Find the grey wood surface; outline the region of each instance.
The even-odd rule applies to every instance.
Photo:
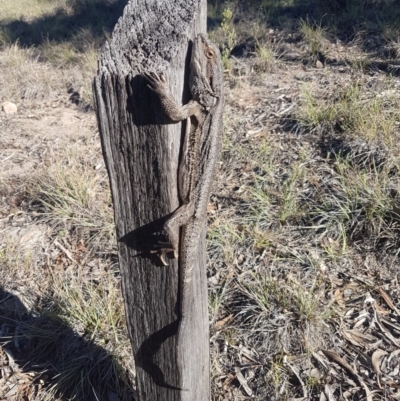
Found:
[[[95,105],[103,152],[110,179],[114,209],[120,268],[128,329],[135,358],[137,401],[170,401],[174,400],[206,401],[210,399],[209,350],[205,240],[205,231],[199,246],[198,265],[194,267],[193,293],[190,316],[186,324],[182,349],[178,352],[176,338],[179,321],[179,268],[177,260],[170,260],[167,268],[150,251],[156,249],[158,242],[165,240],[162,234],[163,223],[179,205],[177,182],[178,163],[185,123],[171,124],[163,113],[157,95],[151,92],[141,74],[145,71],[165,72],[172,92],[179,102],[186,103],[190,98],[188,79],[191,41],[197,33],[206,31],[206,0],[130,0],[114,30],[112,38],[102,51],[99,62],[99,71],[93,82]]]

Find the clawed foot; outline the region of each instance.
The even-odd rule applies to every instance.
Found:
[[[166,78],[164,74],[160,73],[161,74],[157,74],[156,72],[145,72],[143,74],[148,81],[149,81],[150,85],[147,85],[151,90],[159,94],[164,93],[168,90],[168,83]]]
[[[161,262],[164,266],[168,266],[168,264],[165,258],[165,254],[173,252],[173,257],[175,260],[178,256],[178,253],[176,249],[166,246],[171,245],[168,243],[163,243],[161,242],[155,246],[160,248],[149,251],[153,254],[158,254],[159,257]]]

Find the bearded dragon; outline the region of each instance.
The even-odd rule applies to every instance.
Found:
[[[223,92],[223,77],[220,53],[217,47],[202,34],[198,34],[194,40],[191,54],[189,84],[192,100],[180,108],[169,90],[167,81],[164,75],[153,72],[143,74],[149,81],[149,88],[158,94],[163,108],[167,116],[174,122],[186,120],[186,128],[182,155],[179,163],[178,176],[178,187],[181,205],[165,223],[163,227],[168,241],[158,252],[162,261],[166,266],[165,255],[170,252],[175,259],[179,256],[180,272],[180,323],[177,338],[181,336],[188,310],[192,285],[192,271],[197,262],[199,240],[206,220],[207,208],[215,172],[220,157],[222,140],[222,119],[224,99]],[[180,239],[180,228],[182,232]]]

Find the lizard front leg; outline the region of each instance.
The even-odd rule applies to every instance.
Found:
[[[144,75],[151,84],[147,86],[153,91],[156,92],[159,96],[161,104],[167,116],[174,122],[178,122],[186,119],[192,116],[199,116],[201,113],[201,106],[197,101],[193,100],[189,101],[187,104],[180,107],[177,104],[168,87],[167,80],[163,74],[158,74],[154,72],[144,73]]]

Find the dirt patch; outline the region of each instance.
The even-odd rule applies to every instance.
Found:
[[[400,300],[398,279],[399,219],[399,112],[398,43],[394,34],[384,41],[381,30],[374,36],[346,31],[336,35],[334,29],[344,22],[326,17],[332,25],[307,20],[301,5],[277,10],[271,4],[271,14],[276,12],[287,22],[288,15],[294,23],[262,27],[249,40],[248,21],[233,12],[214,33],[223,50],[226,82],[225,132],[222,161],[209,207],[208,262],[213,400],[235,400],[253,397],[262,400],[398,399],[399,393]],[[132,399],[132,389],[122,370],[134,374],[122,308],[110,194],[93,112],[84,112],[72,102],[66,91],[53,91],[47,102],[20,100],[17,115],[0,114],[0,277],[4,291],[0,299],[2,344],[1,359],[3,398],[14,399],[18,391],[30,399],[42,399],[43,394],[69,394],[83,400],[93,389],[108,399]],[[89,380],[79,389],[56,381],[64,372],[54,355],[68,367],[78,366]],[[78,355],[105,359],[104,370],[92,374],[94,365],[75,365]],[[351,7],[334,2],[352,20]],[[231,39],[235,36],[248,38],[235,45]],[[46,354],[35,353],[38,344],[46,350]],[[115,365],[109,361],[110,354],[119,362]],[[38,340],[38,327],[44,330]],[[365,2],[371,9],[374,2]]]

